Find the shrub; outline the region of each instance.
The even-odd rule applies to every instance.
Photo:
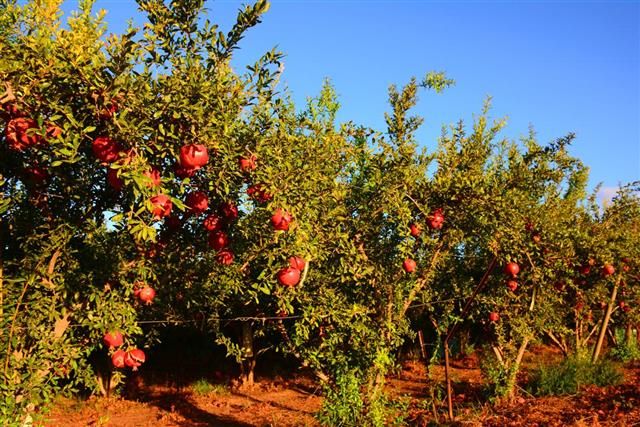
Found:
[[[600,387],[618,384],[622,381],[623,376],[616,364],[608,360],[603,360],[594,364],[585,359],[572,357],[559,364],[553,364],[542,366],[535,371],[528,387],[531,392],[538,396],[553,395],[574,394],[578,392],[582,386],[589,385],[595,385]]]
[[[637,340],[633,336],[628,342],[624,337],[624,330],[620,330],[615,332],[618,340],[618,345],[612,349],[610,355],[614,359],[626,363],[640,360],[640,346]]]

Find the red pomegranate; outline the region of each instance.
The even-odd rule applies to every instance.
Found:
[[[602,269],[602,273],[604,277],[607,277],[613,275],[615,272],[615,268],[610,264],[605,264]]]
[[[186,168],[181,166],[177,164],[174,167],[174,171],[177,177],[181,178],[182,179],[189,178],[194,176],[197,170],[198,169]]]
[[[49,140],[57,139],[62,133],[62,129],[56,125],[54,124],[48,124],[46,127],[46,139]]]
[[[118,169],[109,168],[107,171],[107,182],[113,189],[117,191],[121,191],[124,185],[124,181],[118,176]]]
[[[21,111],[20,110],[16,104],[12,103],[8,103],[4,104],[0,104],[0,112],[4,111],[5,112],[11,117],[15,118],[16,117],[23,117],[25,114]]]
[[[507,263],[504,270],[505,274],[506,274],[514,278],[517,277],[518,273],[520,272],[520,268],[518,264],[514,262],[511,262]]]
[[[489,318],[490,322],[497,322],[500,318],[499,314],[496,312],[490,312],[489,314]]]
[[[126,364],[125,365],[125,361],[127,354],[124,350],[116,350],[111,357],[111,359],[112,363],[115,368],[124,368]]]
[[[140,288],[137,292],[137,296],[140,301],[146,305],[148,305],[152,304],[154,297],[155,299],[156,292],[152,287],[148,286],[145,285],[144,287]]]
[[[278,207],[274,213],[271,218],[271,222],[275,230],[287,231],[288,230],[293,218],[289,213]]]
[[[198,169],[206,165],[209,159],[207,149],[204,145],[200,144],[189,144],[181,147],[180,152],[180,163],[183,168],[190,169]]]
[[[421,228],[418,224],[412,223],[410,225],[410,234],[414,237],[418,237],[421,233]]]
[[[151,181],[147,183],[147,187],[151,188],[155,187],[159,187],[161,184],[161,176],[159,170],[155,169],[156,168],[151,168],[151,169],[144,172],[143,175]]]
[[[230,222],[235,221],[238,217],[238,210],[236,206],[233,202],[229,201],[224,203],[220,207],[220,212],[222,216],[226,222]]]
[[[272,200],[273,196],[265,190],[261,184],[255,184],[247,187],[247,194],[251,199],[256,201],[259,203],[264,203]]]
[[[228,246],[229,242],[228,236],[225,232],[221,231],[210,232],[208,242],[210,247],[215,250],[218,251]]]
[[[109,137],[105,136],[102,136],[95,138],[92,144],[92,150],[94,154],[101,162],[106,163],[110,163],[114,162],[119,159],[119,157],[121,150],[121,146],[115,141]]]
[[[102,120],[108,120],[112,118],[117,111],[118,113],[119,107],[115,100],[113,100],[110,102],[105,103],[104,107],[100,108],[98,112],[97,113],[98,118]]]
[[[152,207],[151,214],[157,219],[169,216],[171,212],[172,208],[172,203],[170,199],[167,195],[161,194],[153,196],[150,200]]]
[[[518,282],[514,280],[508,280],[507,283],[507,287],[510,291],[514,292],[518,287]]]
[[[289,258],[289,263],[290,267],[295,268],[301,271],[303,271],[306,265],[306,260],[301,257],[297,256],[293,256]]]
[[[254,154],[249,156],[245,156],[240,158],[239,160],[239,164],[240,168],[243,172],[247,173],[251,172],[256,169],[257,165],[257,158]]]
[[[437,230],[441,229],[445,220],[442,208],[437,208],[427,219],[427,225],[428,225],[430,229]]]
[[[224,265],[230,265],[232,264],[234,260],[234,256],[232,251],[228,249],[221,249],[216,256],[216,261],[221,264]]]
[[[201,191],[196,191],[188,194],[186,198],[186,204],[190,209],[192,213],[198,215],[204,212],[208,209],[208,203],[209,203],[207,195]]]
[[[221,217],[215,214],[211,214],[207,216],[203,222],[203,225],[206,230],[211,232],[220,230],[223,226],[223,222]]]
[[[291,267],[287,267],[280,270],[277,274],[277,279],[279,283],[283,286],[288,287],[292,287],[298,284],[300,280],[301,274],[300,270],[296,268]]]
[[[28,147],[36,145],[41,142],[41,137],[36,133],[37,127],[37,122],[32,119],[21,117],[9,120],[5,129],[5,136],[10,149],[17,151],[22,151]]]
[[[417,266],[416,262],[412,259],[408,258],[403,261],[403,268],[407,273],[411,273],[415,272]]]
[[[27,181],[31,184],[35,186],[39,186],[45,184],[49,177],[47,170],[37,165],[32,166],[32,167],[25,169],[25,173]]]
[[[146,358],[145,353],[139,349],[135,348],[131,349],[126,353],[124,361],[126,366],[131,367],[135,371],[145,362]]]
[[[103,341],[106,346],[110,348],[122,346],[124,342],[124,339],[122,333],[118,331],[110,331],[105,334],[103,338]]]

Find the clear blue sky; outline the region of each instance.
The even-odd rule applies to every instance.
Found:
[[[403,84],[413,75],[422,76],[427,70],[444,70],[458,83],[442,95],[423,94],[416,112],[426,117],[426,122],[419,134],[420,141],[428,147],[434,147],[442,125],[462,119],[468,120],[479,110],[486,95],[493,96],[493,117],[509,116],[509,125],[504,135],[516,138],[527,133],[529,124],[534,125],[541,141],[546,142],[572,131],[578,135],[571,151],[591,168],[591,186],[602,181],[606,187],[640,179],[640,2],[580,2],[568,1],[508,2],[354,1],[282,1],[274,0],[261,25],[251,30],[237,55],[235,63],[238,67],[253,61],[264,51],[276,46],[286,54],[284,81],[298,103],[317,93],[324,78],[329,77],[337,88],[342,106],[341,118],[383,129],[388,85],[394,83]],[[129,17],[141,23],[134,0],[98,0],[95,7],[108,9],[109,31],[119,32]],[[232,23],[238,8],[244,1],[208,1],[209,17],[226,30]],[[73,8],[76,2],[66,1],[65,10]]]

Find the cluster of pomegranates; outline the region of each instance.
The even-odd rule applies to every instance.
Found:
[[[297,285],[300,281],[301,275],[306,265],[306,260],[301,257],[297,256],[290,257],[288,262],[289,266],[282,269],[277,273],[277,279],[279,283],[283,286],[288,287],[293,287]]]
[[[586,276],[591,273],[591,269],[596,263],[595,259],[590,258],[587,262],[577,268],[580,275]],[[609,263],[605,263],[601,269],[601,273],[604,278],[609,277],[615,273],[615,267]]]
[[[220,207],[217,213],[211,214],[206,217],[203,223],[204,228],[209,232],[208,241],[209,246],[217,252],[216,261],[223,265],[229,265],[233,263],[234,259],[234,253],[228,248],[229,242],[228,234],[224,231],[224,227],[236,220],[238,216],[238,208],[231,202],[225,202]]]
[[[27,149],[47,142],[60,136],[62,132],[61,128],[51,123],[47,124],[44,136],[38,123],[35,119],[28,117],[13,104],[9,104],[5,106],[4,112],[10,116],[5,129],[5,136],[9,148],[15,151],[23,151]]]
[[[104,334],[103,341],[110,351],[116,348],[118,349],[114,351],[111,357],[112,364],[116,368],[130,367],[135,371],[145,362],[146,358],[145,354],[141,349],[135,348],[131,348],[126,351],[117,347],[120,347],[124,344],[124,338],[121,332],[117,331],[111,331]]]
[[[188,144],[180,147],[179,162],[176,166],[175,172],[178,177],[184,178],[193,176],[196,172],[208,163],[209,159],[207,148],[202,144]],[[152,215],[157,219],[168,217],[171,213],[172,207],[172,203],[169,197],[164,194],[159,194],[154,196],[150,199],[152,206]],[[199,191],[187,195],[186,203],[191,208],[190,213],[195,214],[200,214],[207,210],[208,206],[208,200],[207,195]]]
[[[445,218],[442,208],[437,208],[428,216],[426,222],[429,229],[434,230],[440,230],[444,223]],[[406,273],[412,273],[416,271],[417,265],[415,261],[410,258],[406,258],[403,262],[403,268]],[[420,236],[422,229],[420,225],[416,223],[411,223],[409,226],[411,236],[416,238]]]
[[[510,262],[505,265],[504,273],[509,276],[506,285],[510,291],[514,292],[518,289],[517,275],[520,271],[520,268],[518,264],[514,262]]]

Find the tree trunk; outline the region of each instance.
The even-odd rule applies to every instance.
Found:
[[[522,342],[515,360],[513,365],[510,368],[510,375],[508,387],[509,387],[509,391],[508,396],[511,401],[515,396],[515,392],[517,380],[517,375],[524,355],[529,342],[531,338],[529,337],[525,337]]]
[[[598,360],[606,334],[611,315],[615,302],[617,294],[618,288],[618,282],[616,282],[612,291],[609,303],[607,307],[605,315],[603,318],[599,334],[598,339],[594,348],[592,357],[591,362],[594,363]]]
[[[246,321],[242,322],[241,337],[241,345],[243,352],[243,359],[241,363],[241,385],[244,387],[252,387],[254,384],[254,371],[256,363],[254,351],[253,334],[251,323]]]
[[[445,368],[445,375],[447,391],[447,402],[449,422],[454,420],[453,406],[452,397],[452,390],[450,374],[449,370],[450,366],[449,361],[449,354],[448,339],[445,338],[444,343]]]
[[[625,343],[628,347],[631,346],[633,338],[633,331],[631,323],[627,323],[625,331]]]

